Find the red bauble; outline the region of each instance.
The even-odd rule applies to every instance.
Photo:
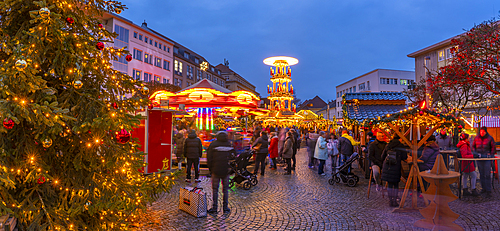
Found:
[[[98,26],[99,28],[103,28],[103,24],[99,23]]]
[[[458,128],[461,129],[464,127],[461,125],[459,125]]]
[[[116,102],[114,102],[110,105],[115,109],[118,109],[118,106]]]
[[[132,56],[131,55],[127,55],[125,58],[127,62],[133,61],[132,60]]]
[[[437,114],[437,117],[440,117],[440,114]]]
[[[72,17],[68,17],[67,19],[66,17],[66,22],[70,24],[73,24],[74,23],[74,19]]]
[[[9,130],[13,128],[15,124],[13,120],[12,119],[8,119],[7,121],[7,119],[3,121],[3,125],[6,129],[10,129]]]
[[[37,181],[38,184],[42,184],[45,183],[46,180],[45,177],[41,176]]]
[[[148,107],[150,110],[154,108],[153,104],[149,104]]]
[[[116,137],[117,141],[118,142],[122,144],[128,143],[127,142],[130,140],[131,136],[131,135],[126,129],[122,129],[122,130],[116,133]]]
[[[96,48],[99,50],[103,50],[104,48],[104,43],[100,42],[99,41],[96,45]]]
[[[422,115],[425,113],[423,111],[419,111],[419,114]]]

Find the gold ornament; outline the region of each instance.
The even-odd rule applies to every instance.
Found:
[[[147,95],[149,92],[149,88],[148,88],[145,86],[144,85],[141,89],[141,93],[144,95]]]
[[[48,8],[44,7],[39,10],[39,14],[40,16],[45,18],[49,16],[50,16],[50,10]]]
[[[76,89],[80,89],[83,85],[83,83],[79,80],[75,80],[73,83],[74,88]]]
[[[122,11],[122,9],[120,8],[115,8],[115,12],[116,14],[120,14]]]
[[[45,148],[49,148],[52,144],[53,143],[51,139],[50,138],[46,138],[42,143],[43,147]]]
[[[26,61],[21,59],[22,60],[17,60],[15,64],[15,66],[18,71],[22,71],[27,67],[27,63]]]

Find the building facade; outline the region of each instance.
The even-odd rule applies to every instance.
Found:
[[[417,82],[422,81],[420,80],[425,79],[429,72],[437,72],[440,68],[450,64],[452,58],[451,47],[452,49],[451,41],[455,38],[450,38],[422,49],[407,55],[409,57],[415,59],[415,77]]]
[[[124,55],[113,61],[113,68],[129,75],[135,79],[147,82],[155,81],[162,83],[172,83],[173,77],[172,67],[173,59],[172,51],[175,43],[171,40],[149,29],[145,24],[138,26],[131,21],[117,15],[106,13],[102,18],[102,24],[106,30],[114,32],[118,34],[113,43],[105,44],[112,47],[119,48],[127,47],[127,49],[133,57],[132,61],[127,62]]]
[[[221,71],[216,68],[208,62],[205,58],[189,49],[185,47],[178,43],[175,43],[174,48],[174,62],[173,67],[174,75],[173,84],[182,88],[186,88],[199,81],[203,79],[209,80],[221,86],[225,87],[225,80],[221,76]]]
[[[336,87],[336,118],[342,118],[342,98],[344,94],[349,93],[378,92],[401,92],[409,86],[415,79],[415,72],[413,71],[394,70],[386,69],[377,69],[357,77],[342,84],[341,84]]]
[[[255,90],[255,86],[253,85],[244,78],[224,64],[220,64],[215,67],[221,72],[222,77],[225,81],[225,87],[231,91],[244,90],[252,92],[258,96],[259,95]]]

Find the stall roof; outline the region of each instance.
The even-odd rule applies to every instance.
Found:
[[[221,92],[226,93],[231,93],[232,91],[219,85],[218,85],[215,83],[206,79],[202,79],[204,80],[199,81],[192,85],[177,92],[181,92],[189,89],[196,88],[209,88],[214,89]]]
[[[361,101],[368,100],[387,100],[392,101],[392,100],[396,101],[403,100],[407,101],[407,97],[402,94],[403,93],[397,92],[386,92],[382,93],[376,92],[378,93],[371,92],[367,92],[365,93],[346,93],[345,98],[346,101],[348,101],[356,99]]]
[[[347,105],[347,114],[348,118],[358,120],[356,121],[362,122],[363,120],[370,119],[375,119],[380,116],[380,117],[384,117],[388,114],[393,114],[405,109],[407,107],[404,105]]]

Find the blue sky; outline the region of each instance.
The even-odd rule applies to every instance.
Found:
[[[334,99],[336,86],[353,78],[378,68],[405,70],[414,70],[414,59],[406,57],[408,54],[461,33],[475,25],[499,15],[500,1],[495,0],[342,0],[178,0],[122,0],[129,8],[120,15],[140,25],[145,19],[148,26],[205,57],[213,66],[223,62],[224,58],[228,59],[231,68],[256,86],[262,97],[267,97],[266,87],[270,84],[269,67],[263,64],[262,60],[270,56],[292,56],[299,59],[299,64],[292,67],[292,84],[300,99],[304,100],[318,95],[326,101]]]

